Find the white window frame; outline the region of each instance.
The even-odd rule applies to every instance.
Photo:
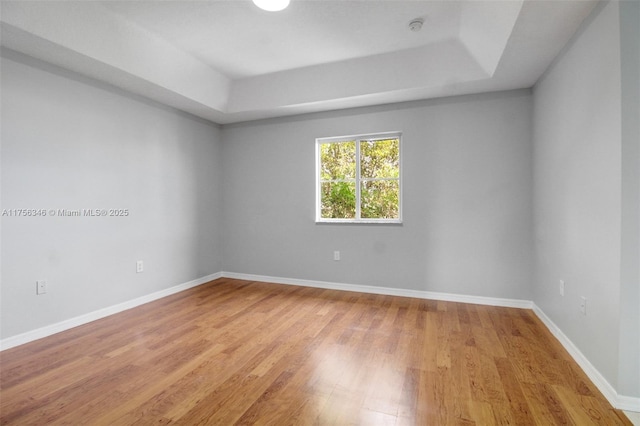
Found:
[[[403,186],[402,179],[402,132],[398,131],[393,132],[389,132],[366,134],[351,135],[335,137],[327,137],[317,138],[315,147],[316,161],[315,175],[316,189],[315,223],[382,224],[402,224],[403,201],[402,190]],[[398,184],[399,188],[398,199],[398,219],[389,219],[361,218],[361,199],[360,152],[360,142],[383,139],[393,139],[397,138],[399,142],[399,156],[398,163],[399,171]],[[356,174],[355,178],[356,196],[356,217],[343,219],[339,218],[321,218],[321,186],[322,182],[320,176],[321,164],[320,145],[328,143],[334,143],[349,142],[356,141]]]

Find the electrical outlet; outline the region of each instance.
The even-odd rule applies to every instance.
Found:
[[[144,271],[144,267],[143,262],[144,261],[140,260],[136,262],[136,273],[140,273]]]
[[[47,291],[47,284],[46,280],[40,280],[36,281],[36,294],[39,295],[45,294]]]
[[[559,280],[559,290],[560,296],[564,296],[565,292],[565,284],[564,280]]]
[[[580,299],[580,310],[581,314],[586,316],[587,312],[587,301],[586,297],[582,296]]]
[[[334,251],[334,255],[333,257],[334,261],[339,261],[340,259],[340,251]]]

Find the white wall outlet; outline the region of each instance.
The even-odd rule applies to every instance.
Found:
[[[144,271],[144,267],[143,262],[144,261],[140,260],[136,262],[136,273],[140,273]]]
[[[46,280],[40,280],[36,281],[36,294],[38,295],[45,294],[47,291],[47,284]]]
[[[587,313],[587,301],[586,297],[582,296],[580,299],[580,311],[582,315],[586,315]]]
[[[340,251],[334,251],[333,257],[334,261],[339,261],[340,259]]]
[[[560,296],[564,296],[565,292],[565,284],[564,280],[559,280],[559,290]]]

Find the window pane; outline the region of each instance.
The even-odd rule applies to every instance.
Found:
[[[332,218],[351,219],[355,218],[356,208],[356,189],[355,182],[323,182],[321,185],[321,218]]]
[[[320,167],[320,179],[324,181],[332,180],[355,179],[356,167],[356,144],[354,140],[349,142],[331,143],[325,143],[320,145],[320,152],[321,156]]]
[[[361,174],[362,178],[399,178],[399,140],[398,138],[380,140],[362,141],[360,145],[360,158]]]
[[[365,181],[361,182],[361,217],[364,219],[371,219],[375,218],[380,219],[399,219],[399,180],[382,180],[380,181]]]

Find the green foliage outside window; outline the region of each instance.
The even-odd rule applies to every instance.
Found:
[[[321,218],[355,218],[356,210],[356,191],[355,187],[356,177],[356,141],[351,141],[339,143],[328,143],[320,145],[321,163],[321,202]]]
[[[384,139],[366,139],[323,143],[319,144],[320,162],[320,214],[322,219],[399,219],[399,196],[400,192],[399,181],[399,137]],[[360,184],[360,218],[357,217],[358,194],[355,187]]]
[[[332,183],[326,182],[322,182],[322,210],[321,212],[322,218],[340,218],[351,219],[355,218],[356,210],[356,198],[355,183],[347,182],[336,182]]]

